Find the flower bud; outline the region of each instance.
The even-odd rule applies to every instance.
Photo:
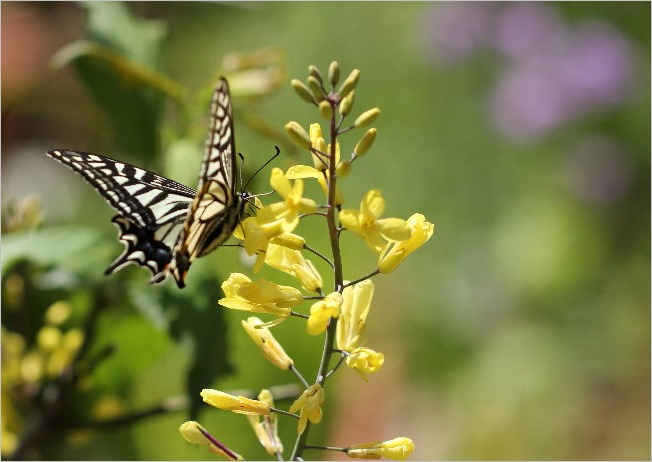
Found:
[[[347,455],[352,458],[374,459],[383,458],[387,458],[395,460],[405,460],[411,455],[414,450],[414,442],[409,438],[403,437],[399,437],[383,442],[356,444],[352,445],[347,448]]]
[[[57,327],[49,326],[45,326],[37,333],[37,343],[40,349],[47,351],[51,351],[61,344],[62,335],[61,331]]]
[[[301,125],[294,121],[290,121],[284,127],[287,134],[292,141],[298,146],[304,148],[311,148],[311,143],[309,135]]]
[[[340,71],[339,64],[337,61],[332,61],[329,67],[328,74],[329,81],[334,86],[332,87],[336,86],[339,80]]]
[[[338,92],[341,97],[346,97],[356,86],[359,79],[360,71],[359,69],[354,69],[342,84]]]
[[[270,243],[278,245],[287,248],[295,250],[303,250],[305,243],[305,239],[301,236],[291,233],[283,233],[271,239]]]
[[[357,128],[367,125],[376,119],[380,114],[380,109],[376,108],[373,108],[366,111],[362,114],[355,120],[354,125]]]
[[[254,400],[241,396],[236,396],[212,389],[203,389],[200,394],[202,398],[206,403],[223,410],[228,410],[236,413],[256,415],[269,415],[271,411],[268,403],[258,400]]]
[[[325,96],[322,83],[316,78],[310,75],[307,79],[308,86],[312,94],[313,98],[317,101],[321,101],[325,99]]]
[[[49,324],[53,325],[57,325],[61,324],[67,320],[70,316],[72,309],[69,303],[65,301],[57,301],[50,306],[47,310],[45,314],[45,321]]]
[[[373,143],[375,139],[377,132],[377,128],[370,128],[363,136],[360,140],[356,145],[354,149],[354,153],[356,157],[362,157],[366,153]]]
[[[346,160],[344,160],[339,163],[336,167],[336,173],[338,177],[345,177],[350,173],[351,169],[351,162]]]
[[[258,317],[250,317],[245,321],[240,322],[247,333],[259,348],[263,357],[282,370],[287,370],[293,365],[293,361],[287,354],[279,342],[274,337],[270,331]]]
[[[300,98],[309,103],[314,103],[314,99],[310,90],[305,84],[297,79],[292,79],[291,84],[293,88]]]
[[[319,103],[319,111],[322,116],[326,120],[330,121],[332,119],[333,115],[333,109],[329,101],[325,100],[324,100]]]
[[[316,66],[312,65],[311,64],[308,68],[309,77],[310,76],[314,77],[316,79],[323,85],[323,79],[321,74],[319,70]]]
[[[352,107],[353,102],[355,93],[356,92],[352,90],[351,92],[342,99],[339,105],[339,114],[342,116],[346,116],[349,114]]]

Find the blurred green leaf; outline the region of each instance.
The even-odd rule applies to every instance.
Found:
[[[189,399],[189,419],[195,419],[203,403],[199,394],[202,389],[208,387],[217,378],[233,371],[228,359],[229,347],[227,340],[227,327],[223,309],[219,307],[217,302],[220,295],[220,282],[209,273],[199,271],[193,274],[193,282],[181,291],[172,283],[150,289],[134,286],[130,292],[131,297],[140,312],[161,328],[166,329],[171,337],[189,349],[191,361],[186,378],[186,392]]]
[[[30,261],[45,267],[53,266],[87,277],[103,278],[103,271],[97,268],[107,262],[110,251],[104,233],[100,232],[95,229],[75,226],[59,226],[3,235],[2,254],[2,270],[5,275],[13,266],[22,261]]]
[[[152,69],[159,69],[161,65],[161,58],[162,46],[167,34],[167,28],[164,22],[141,19],[132,15],[126,3],[118,2],[97,2],[89,1],[82,4],[87,14],[87,27],[91,39],[108,47],[136,62]]]
[[[115,130],[115,137],[120,146],[134,156],[150,160],[156,157],[159,151],[159,126],[163,103],[164,93],[182,96],[182,90],[171,81],[157,73],[161,66],[163,46],[168,31],[162,22],[134,18],[125,3],[113,2],[89,2],[84,4],[87,12],[87,27],[91,42],[76,42],[63,49],[56,57],[55,64],[71,63],[86,86],[101,108],[108,116]]]

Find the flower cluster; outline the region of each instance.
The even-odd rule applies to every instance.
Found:
[[[71,307],[66,301],[56,301],[45,312],[42,326],[38,331],[34,344],[30,345],[25,337],[18,333],[9,331],[3,325],[1,334],[2,364],[1,372],[2,378],[2,391],[8,399],[3,400],[2,427],[2,456],[13,453],[18,445],[19,435],[23,429],[17,427],[15,417],[19,412],[15,403],[24,403],[37,396],[41,395],[49,384],[59,379],[62,374],[69,374],[74,360],[84,341],[84,334],[81,329],[74,327],[70,328],[68,321],[71,316]]]
[[[424,17],[424,34],[427,48],[440,63],[457,64],[486,48],[498,54],[505,65],[500,78],[491,90],[488,111],[494,126],[500,134],[510,139],[528,141],[537,139],[566,124],[572,123],[591,113],[602,112],[620,104],[630,96],[632,84],[638,72],[634,47],[625,35],[613,24],[596,18],[567,24],[559,14],[554,3],[534,2],[443,2],[433,6]]]
[[[332,62],[325,79],[316,67],[310,65],[307,83],[292,79],[292,87],[303,100],[316,106],[320,114],[328,122],[325,131],[319,123],[312,123],[307,131],[297,122],[288,122],[284,127],[290,139],[309,154],[312,165],[294,165],[285,171],[274,167],[269,182],[280,199],[270,204],[257,204],[256,214],[245,218],[234,234],[247,254],[255,258],[252,272],[257,273],[264,264],[296,279],[296,287],[281,285],[265,279],[256,279],[240,273],[233,273],[222,285],[224,296],[218,303],[224,307],[264,315],[270,319],[265,321],[253,316],[242,322],[243,327],[268,361],[280,369],[292,372],[302,384],[303,391],[286,412],[275,407],[271,393],[264,389],[257,400],[209,389],[202,390],[204,402],[221,409],[246,414],[260,442],[270,454],[282,459],[283,446],[277,435],[277,415],[291,416],[298,420],[297,437],[290,460],[301,459],[305,450],[318,448],[341,451],[350,457],[406,459],[415,448],[410,438],[400,437],[380,443],[355,444],[345,448],[324,447],[306,444],[310,426],[321,422],[326,394],[326,382],[343,364],[357,372],[365,381],[382,367],[385,356],[365,345],[364,332],[371,307],[375,288],[372,277],[393,272],[407,256],[426,243],[434,233],[434,225],[418,212],[406,219],[383,217],[386,202],[380,190],[370,189],[359,202],[359,208],[344,208],[344,198],[337,181],[351,174],[360,159],[367,154],[377,135],[377,128],[368,128],[354,146],[349,156],[344,156],[340,138],[344,133],[368,126],[380,115],[380,109],[374,108],[364,111],[349,125],[343,123],[351,113],[360,71],[355,69],[340,83],[338,62]],[[313,382],[308,381],[273,335],[270,328],[291,317],[302,319],[308,335],[323,335],[325,344]],[[359,237],[377,257],[377,266],[365,276],[351,281],[345,280],[340,239],[346,235]],[[306,237],[296,233],[302,219],[310,215],[322,216],[331,248],[323,252],[312,247]],[[227,451],[197,422],[187,422],[180,429],[188,441],[207,445],[213,451],[232,459],[241,457],[231,450]],[[332,271],[333,286],[326,288],[325,279],[310,258],[324,260]],[[318,198],[304,197],[304,181],[316,181],[324,193]]]

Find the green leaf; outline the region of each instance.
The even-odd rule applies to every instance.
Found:
[[[90,1],[82,3],[87,12],[87,28],[91,39],[112,49],[137,63],[155,70],[160,69],[162,58],[162,48],[167,32],[166,25],[160,21],[139,19],[131,14],[125,2],[100,2]]]
[[[90,228],[67,226],[59,226],[2,235],[2,270],[4,274],[16,264],[22,261],[30,261],[45,267],[52,266],[62,268],[87,278],[96,276],[98,280],[103,277],[102,265],[108,265],[112,252],[106,238],[106,234]]]
[[[87,25],[90,41],[76,42],[61,50],[52,62],[56,65],[71,63],[95,100],[108,117],[115,131],[115,139],[123,149],[136,157],[148,160],[154,159],[160,150],[160,122],[165,94],[183,98],[183,90],[172,81],[159,73],[167,30],[162,22],[134,18],[126,4],[119,2],[89,2],[84,4],[87,14]]]
[[[191,360],[186,379],[186,391],[189,401],[189,419],[195,419],[203,404],[199,394],[202,389],[208,387],[219,377],[229,373],[233,370],[228,358],[227,327],[223,309],[216,303],[220,296],[220,281],[210,273],[198,271],[194,273],[192,283],[182,290],[170,283],[152,289],[133,286],[130,294],[134,304],[141,313],[160,328],[165,328],[173,339],[190,349]]]

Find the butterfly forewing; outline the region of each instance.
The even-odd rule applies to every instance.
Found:
[[[54,150],[46,152],[48,156],[70,168],[85,178],[107,201],[117,212],[141,227],[149,227],[184,218],[187,212],[189,204],[196,195],[194,190],[182,184],[129,164],[98,155],[84,152],[67,150]]]
[[[225,79],[220,79],[213,93],[211,104],[209,130],[200,172],[198,191],[190,208],[171,261],[168,270],[174,277],[178,285],[182,287],[186,272],[194,259],[202,256],[211,251],[225,241],[232,233],[239,221],[244,209],[244,200],[236,190],[236,165],[232,111],[228,85]]]
[[[191,188],[135,166],[99,155],[69,150],[53,150],[46,152],[48,156],[70,168],[89,182],[107,201],[118,212],[112,220],[119,229],[119,240],[125,244],[125,249],[122,255],[107,268],[106,273],[112,273],[130,263],[135,263],[148,269],[155,275],[160,274],[170,261],[173,247],[186,216],[191,203],[196,194]]]

